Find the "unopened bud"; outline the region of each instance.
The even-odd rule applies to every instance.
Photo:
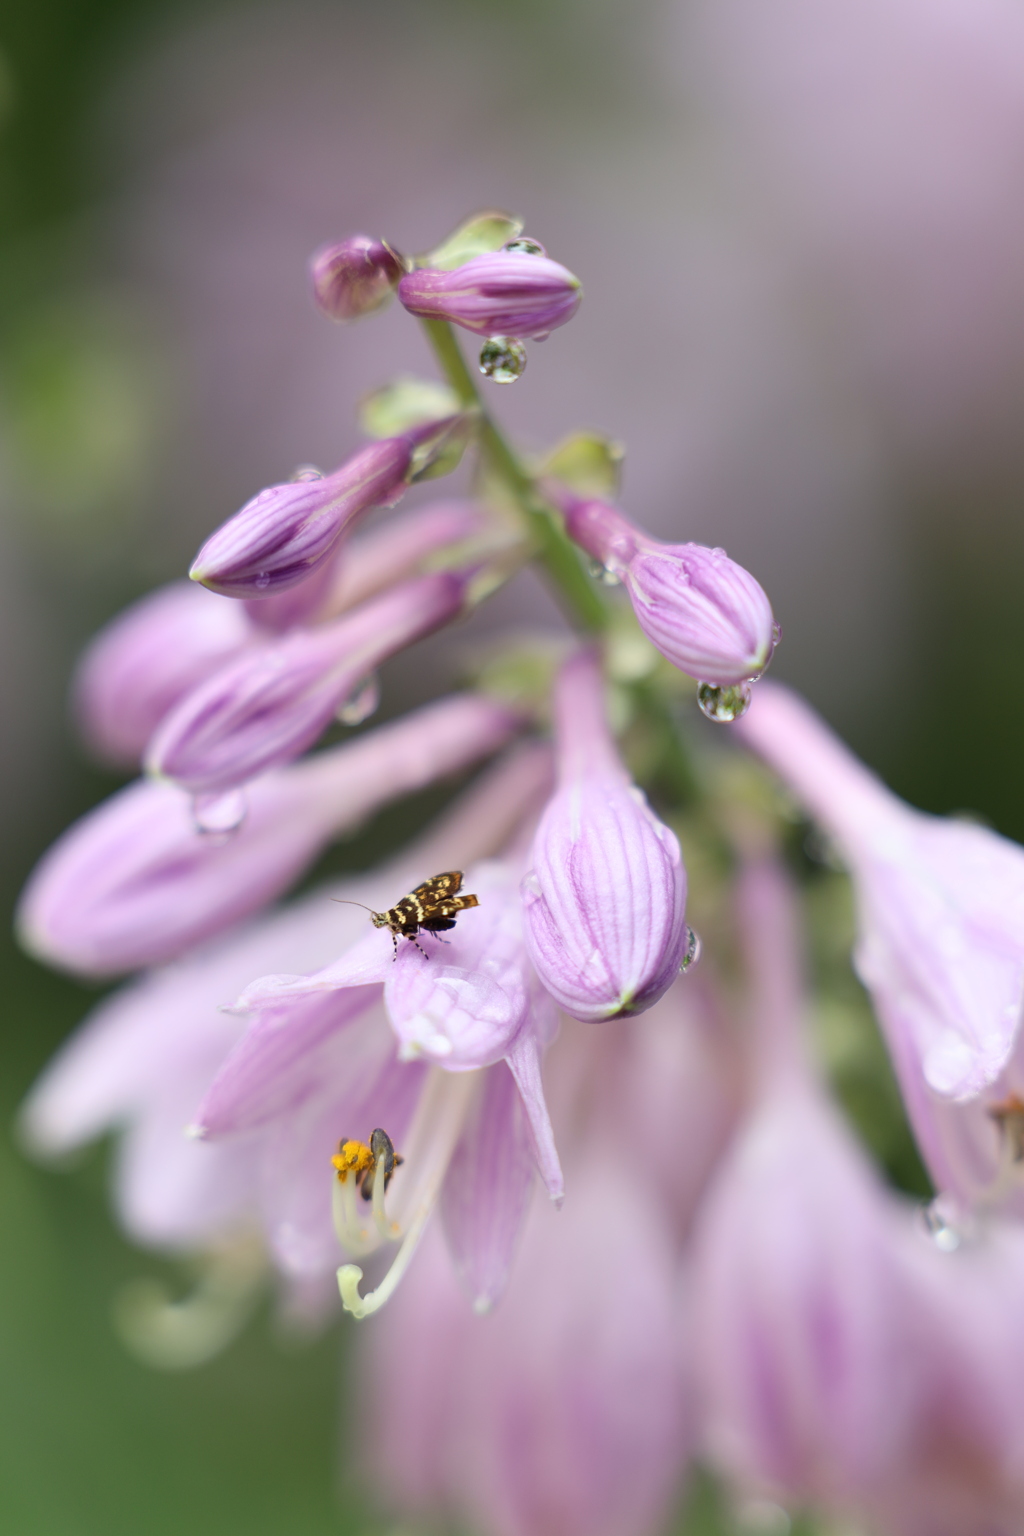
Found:
[[[405,270],[402,261],[386,243],[364,235],[355,235],[343,241],[322,246],[310,261],[314,297],[320,309],[333,320],[348,321],[373,312],[387,303]]]
[[[549,493],[565,515],[567,532],[609,578],[624,583],[640,626],[654,646],[676,667],[699,681],[725,687],[758,677],[768,664],[779,636],[769,600],[756,579],[719,549],[694,543],[665,544],[653,539],[606,502],[596,499],[580,500],[562,487],[548,485]]]
[[[431,423],[402,435],[366,445],[331,474],[316,478],[302,478],[264,489],[216,531],[203,545],[189,573],[192,579],[223,595],[239,598],[270,598],[307,580],[321,567],[362,514],[377,506],[395,505],[412,477],[420,472],[433,440],[448,442],[453,421]]]
[[[579,280],[564,267],[544,256],[520,252],[499,251],[480,255],[451,271],[420,268],[404,276],[398,286],[399,299],[410,313],[429,318],[445,319],[486,338],[495,335],[517,338],[543,336],[572,318],[583,296]]]

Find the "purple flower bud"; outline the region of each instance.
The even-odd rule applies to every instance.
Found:
[[[500,335],[519,338],[545,335],[573,318],[582,298],[581,284],[567,269],[544,256],[499,251],[478,256],[453,270],[418,269],[403,276],[398,288],[399,300],[414,315],[448,320],[481,336]]]
[[[574,1017],[590,1022],[643,1011],[660,997],[679,973],[689,937],[685,926],[686,877],[676,836],[655,817],[619,762],[606,720],[602,676],[594,654],[582,651],[563,667],[556,686],[555,714],[560,784],[539,825],[532,851],[532,869],[523,882],[527,943],[536,971],[561,1007]]]
[[[314,297],[320,309],[331,319],[345,322],[370,313],[386,304],[405,269],[400,259],[388,245],[365,235],[355,235],[343,241],[325,245],[316,252],[310,262]]]
[[[291,761],[317,740],[342,704],[382,661],[460,614],[470,573],[447,572],[414,579],[365,604],[345,617],[315,630],[299,630],[256,649],[228,665],[183,700],[160,727],[147,755],[148,771],[174,780],[194,793],[211,793],[232,788],[274,767]]]
[[[292,481],[264,489],[215,532],[202,547],[189,573],[192,579],[224,595],[239,598],[269,598],[307,580],[326,561],[358,518],[374,506],[393,505],[403,493],[413,466],[415,449],[452,426],[452,418],[441,422],[432,422],[403,435],[369,443],[329,475]]]
[[[769,600],[757,581],[722,550],[691,543],[668,545],[652,539],[611,506],[601,500],[579,500],[563,488],[551,486],[552,497],[565,514],[568,535],[609,573],[626,585],[639,625],[655,647],[676,667],[699,680],[724,687],[760,676],[769,662],[778,637]]]
[[[516,717],[483,697],[464,695],[431,705],[354,741],[255,782],[249,789],[246,821],[226,840],[199,833],[186,795],[170,784],[140,781],[119,792],[70,828],[48,853],[28,883],[19,911],[19,929],[27,949],[52,963],[88,974],[108,974],[163,962],[269,902],[290,885],[330,839],[359,824],[374,809],[496,749],[514,727]]]
[[[253,631],[241,607],[188,582],[183,580],[160,588],[131,606],[101,630],[85,651],[77,669],[73,686],[73,708],[85,739],[101,758],[120,765],[137,764],[158,723],[180,699],[219,666],[253,643]]]

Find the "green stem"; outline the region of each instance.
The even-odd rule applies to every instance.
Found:
[[[501,477],[525,516],[536,545],[537,556],[569,617],[579,626],[593,634],[606,628],[609,616],[606,605],[584,571],[574,547],[564,534],[554,513],[539,496],[533,482],[486,409],[476,383],[467,366],[449,322],[426,318],[422,323],[440,365],[461,406],[479,412],[481,450],[493,470]]]

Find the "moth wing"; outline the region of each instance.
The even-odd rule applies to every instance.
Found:
[[[461,871],[451,871],[436,875],[416,887],[411,894],[425,904],[434,905],[459,891],[462,885],[463,875]]]
[[[459,912],[479,905],[478,898],[471,894],[463,894],[438,903],[434,909],[439,916],[446,917],[452,917]]]

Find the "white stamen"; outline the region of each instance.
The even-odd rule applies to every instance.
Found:
[[[404,1172],[408,1170],[410,1177],[401,1183],[401,1206],[391,1230],[404,1234],[393,1263],[377,1288],[363,1297],[358,1290],[364,1274],[357,1264],[342,1265],[336,1273],[343,1305],[356,1319],[370,1315],[384,1305],[393,1293],[411,1261],[432,1212],[479,1081],[480,1072],[450,1073],[436,1067],[428,1075],[406,1143]]]
[[[343,1180],[333,1175],[332,1200],[332,1211],[335,1229],[340,1244],[349,1252],[360,1255],[372,1253],[380,1244],[379,1228],[373,1231],[364,1217],[370,1214],[365,1208],[360,1212],[354,1171],[348,1170]]]
[[[135,1356],[155,1368],[172,1371],[191,1369],[213,1358],[240,1333],[260,1300],[268,1270],[265,1250],[254,1234],[240,1232],[198,1258],[196,1284],[188,1294],[176,1299],[163,1281],[153,1278],[132,1280],[121,1288],[114,1300],[114,1324],[122,1340]]]
[[[374,1222],[377,1232],[383,1241],[396,1241],[401,1235],[399,1225],[388,1218],[385,1207],[385,1171],[386,1153],[382,1152],[377,1158],[374,1171],[372,1193],[372,1207]]]

